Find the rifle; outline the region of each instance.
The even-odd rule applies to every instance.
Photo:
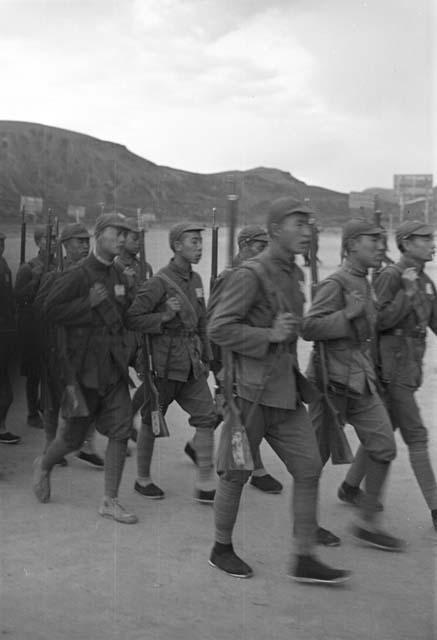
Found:
[[[25,208],[23,204],[21,211],[21,233],[20,256],[20,264],[24,264],[25,262],[26,235],[26,227]]]
[[[151,411],[151,425],[152,431],[155,437],[167,437],[170,435],[166,421],[162,411],[159,399],[159,393],[155,383],[156,374],[153,359],[152,351],[148,334],[143,334],[142,351],[144,363],[144,404],[150,401]],[[140,236],[140,275],[142,282],[148,278],[148,273],[146,260],[145,237],[145,229],[141,222],[139,214],[138,219],[138,224]]]
[[[57,216],[55,219],[56,248],[56,267],[58,272],[63,272],[64,267],[63,260],[63,253],[62,244],[60,240],[59,229],[59,219]]]
[[[212,290],[218,274],[218,234],[219,228],[216,224],[216,210],[215,206],[212,210],[212,243],[211,266],[210,289],[210,295]]]
[[[253,470],[254,466],[246,430],[241,421],[240,414],[234,398],[234,369],[232,352],[228,350],[223,350],[224,385],[225,407],[225,415],[217,455],[217,471],[238,470]],[[238,211],[238,196],[234,194],[228,194],[229,229],[228,242],[228,267],[232,268],[234,253],[235,235]]]
[[[319,341],[315,343],[316,353],[318,357],[318,364],[316,371],[317,382],[322,395],[323,405],[323,422],[322,429],[327,431],[332,464],[336,465],[341,464],[348,464],[352,462],[354,458],[344,431],[344,424],[339,413],[329,395],[328,386],[328,376],[325,345],[323,341]],[[311,222],[311,231],[310,259],[311,281],[311,297],[313,298],[319,282],[317,260],[317,233],[314,222]]]

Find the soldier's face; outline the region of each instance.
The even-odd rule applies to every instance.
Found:
[[[198,264],[202,256],[202,242],[201,231],[197,232],[185,232],[182,236],[180,240],[176,241],[174,245],[175,249],[175,253],[182,257],[192,264]]]
[[[83,259],[88,256],[90,247],[90,242],[89,238],[71,238],[65,242],[65,246],[67,255],[73,262],[77,262]]]
[[[124,246],[127,232],[125,229],[121,229],[117,227],[106,227],[96,239],[96,246],[98,250],[103,257],[106,256],[109,260],[120,254],[121,251]]]
[[[129,231],[127,234],[124,248],[129,254],[133,255],[137,255],[139,251],[140,247],[140,234],[135,232]]]
[[[0,258],[3,254],[5,249],[5,240],[4,238],[0,238]]]
[[[352,253],[360,265],[364,268],[377,268],[380,266],[385,253],[385,245],[384,236],[382,235],[362,235],[352,241]]]
[[[279,226],[275,234],[277,240],[282,248],[293,254],[301,254],[306,252],[309,247],[311,236],[311,228],[309,222],[309,217],[305,214],[298,213],[287,216]]]
[[[403,241],[405,252],[411,257],[423,262],[432,261],[435,253],[435,241],[433,235],[426,236],[413,236]]]

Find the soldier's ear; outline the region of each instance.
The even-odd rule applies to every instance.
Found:
[[[269,234],[272,238],[276,237],[281,234],[282,228],[281,224],[277,223],[272,223],[270,226],[269,230]]]

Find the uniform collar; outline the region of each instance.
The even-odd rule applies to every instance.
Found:
[[[171,258],[170,262],[169,263],[169,268],[181,277],[186,280],[189,280],[192,274],[192,269],[191,264],[188,263],[188,266],[180,266],[176,263],[174,258]]]
[[[342,266],[344,270],[352,275],[360,277],[366,277],[368,273],[368,269],[359,265],[353,263],[350,259],[346,258]]]
[[[296,267],[295,260],[295,254],[291,254],[278,245],[272,243],[259,255],[261,256],[265,255],[267,257],[277,266],[282,269],[290,272]]]
[[[94,249],[90,256],[93,258],[95,262],[106,267],[110,267],[113,263],[113,259],[112,261],[107,261],[102,258],[96,254],[95,250]]]

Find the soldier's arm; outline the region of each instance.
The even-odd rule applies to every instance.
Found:
[[[100,323],[99,318],[96,312],[91,306],[89,291],[85,289],[83,281],[84,276],[82,268],[76,268],[64,273],[55,281],[48,294],[44,306],[44,311],[49,321],[55,323],[66,326],[98,326]]]
[[[135,298],[126,315],[126,324],[127,328],[149,334],[158,334],[162,333],[164,320],[163,321],[164,311],[156,312],[155,309],[162,300],[165,295],[165,288],[160,278],[154,277],[141,284],[136,294]]]
[[[400,280],[400,274],[392,268],[387,268],[380,273],[373,284],[374,289],[378,300],[378,313],[377,326],[379,331],[383,331],[391,328],[395,326],[414,309],[414,297],[407,296]]]
[[[232,272],[227,281],[220,299],[208,325],[208,333],[211,340],[222,347],[247,356],[260,359],[266,356],[269,348],[272,331],[270,327],[255,327],[250,325],[248,321],[248,314],[258,292],[259,284],[257,275],[250,270],[243,267]]]
[[[18,304],[22,304],[30,301],[32,302],[40,283],[41,274],[31,268],[30,264],[24,264],[19,267],[16,277],[16,280],[14,292],[15,297]]]
[[[433,332],[437,335],[437,293],[436,288],[434,284],[430,278],[429,281],[431,288],[432,286],[433,294],[433,298],[432,303],[431,314],[429,322],[429,326]]]
[[[301,330],[301,334],[304,339],[309,341],[326,340],[332,340],[346,338],[353,336],[353,332],[351,322],[346,316],[344,309],[345,305],[344,296],[341,287],[337,282],[327,279],[321,283],[315,295],[311,306],[303,320]]]
[[[51,271],[43,275],[34,301],[34,305],[38,310],[42,312],[49,292],[57,276],[57,272]]]

